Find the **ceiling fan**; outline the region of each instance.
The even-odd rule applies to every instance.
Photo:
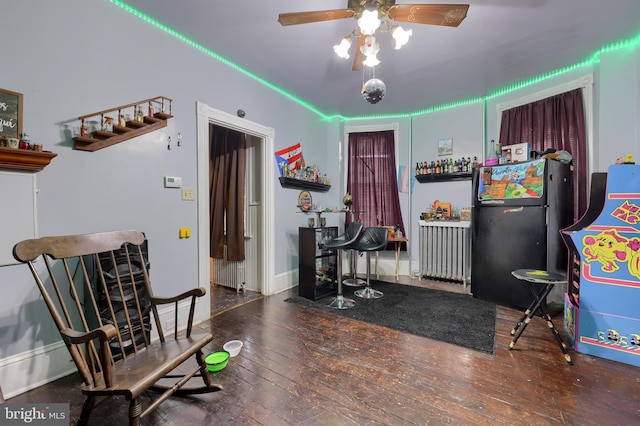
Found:
[[[278,22],[284,26],[303,24],[348,18],[360,19],[364,12],[376,10],[380,18],[387,18],[394,21],[433,25],[456,27],[463,21],[466,16],[469,4],[407,4],[397,5],[395,0],[348,0],[347,9],[340,9],[319,11],[284,13],[279,14]],[[353,62],[352,70],[361,70],[363,66],[363,54],[360,48],[365,41],[366,35],[356,29],[352,35],[358,35],[358,39]],[[387,23],[387,30],[392,25]]]

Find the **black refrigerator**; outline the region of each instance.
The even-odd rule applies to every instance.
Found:
[[[571,166],[552,159],[537,159],[531,161],[492,166],[480,167],[474,174],[472,196],[472,255],[471,290],[474,297],[516,308],[527,308],[533,299],[529,286],[513,277],[510,272],[517,269],[540,269],[567,274],[567,250],[559,231],[573,223],[573,187]]]

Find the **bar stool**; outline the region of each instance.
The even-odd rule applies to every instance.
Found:
[[[355,248],[362,232],[363,226],[360,222],[351,222],[343,235],[338,236],[324,245],[326,249],[337,249],[337,274],[338,286],[337,295],[328,306],[339,309],[347,309],[355,306],[355,300],[343,297],[342,262],[342,250],[347,250]]]
[[[359,240],[357,250],[362,252],[366,252],[366,285],[364,289],[359,289],[354,292],[355,296],[367,299],[378,298],[383,297],[383,292],[370,288],[370,277],[371,273],[370,256],[372,251],[378,251],[386,248],[388,241],[388,232],[387,228],[379,227],[369,227],[364,230]]]
[[[560,347],[568,364],[572,364],[571,356],[568,353],[567,346],[563,341],[558,331],[555,327],[547,308],[546,298],[556,284],[567,284],[567,278],[559,274],[542,270],[526,269],[519,269],[512,271],[512,275],[518,279],[527,282],[534,299],[510,333],[514,337],[509,346],[510,351],[514,347],[516,343],[533,317],[537,315],[546,320],[548,327],[554,336]]]
[[[357,249],[352,249],[349,253],[349,261],[350,271],[352,271],[352,277],[347,279],[343,280],[343,285],[351,287],[359,287],[364,285],[365,281],[357,277],[357,263],[358,253]],[[357,213],[350,209],[349,212],[351,216],[351,222],[356,222],[355,214]]]

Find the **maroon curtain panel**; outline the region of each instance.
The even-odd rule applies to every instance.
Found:
[[[571,91],[507,110],[502,113],[500,136],[500,145],[508,145],[529,142],[532,150],[541,151],[552,148],[569,152],[573,158],[574,200],[574,221],[578,220],[587,209],[587,175],[586,171],[587,153],[586,132],[583,97],[581,89],[576,89]]]
[[[227,260],[234,261],[240,261],[245,259],[244,243],[245,193],[245,185],[246,159],[245,155],[246,141],[244,134],[233,130],[211,124],[209,128],[210,132],[210,155],[209,168],[210,202],[210,256],[219,259],[224,258],[224,246],[226,237],[227,251]]]
[[[356,213],[356,218],[366,227],[378,226],[378,224],[394,226],[399,225],[404,235],[406,235],[401,212],[397,184],[394,135],[394,131],[382,131],[378,132],[362,132],[349,134],[348,149],[348,163],[347,192],[351,194],[353,198],[352,208]],[[345,222],[350,223],[351,219],[348,215]]]

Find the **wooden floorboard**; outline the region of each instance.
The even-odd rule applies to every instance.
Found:
[[[211,351],[220,350],[225,341],[239,338],[245,344],[239,356],[231,359],[227,368],[212,377],[225,388],[221,392],[184,398],[171,398],[142,421],[146,425],[426,425],[623,425],[640,424],[640,368],[570,351],[575,365],[567,365],[544,321],[535,317],[514,349],[509,351],[510,331],[521,313],[505,307],[497,308],[495,354],[488,354],[284,302],[296,289],[268,297],[238,294],[228,289],[212,288],[213,317],[197,327],[213,332],[214,339],[207,349]],[[82,403],[77,375],[72,375],[13,398],[7,402],[71,402],[71,417],[77,418]],[[113,426],[127,423],[127,401],[111,400],[94,410],[91,424]],[[402,283],[464,293],[469,291],[458,284],[400,277]],[[145,404],[154,399],[155,394],[145,394]],[[561,328],[562,315],[554,319]]]

